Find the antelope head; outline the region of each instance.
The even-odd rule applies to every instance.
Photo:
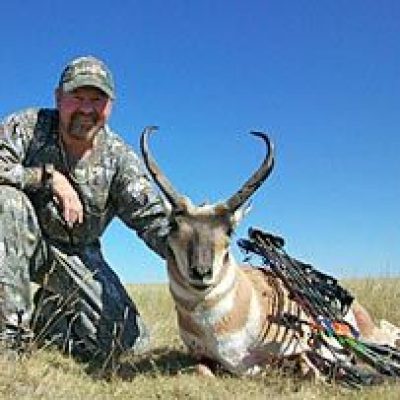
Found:
[[[150,153],[148,145],[148,136],[158,128],[156,127],[146,127],[142,134],[140,143],[142,155],[146,166],[153,179],[164,195],[170,207],[168,212],[170,228],[167,240],[169,249],[167,257],[169,268],[171,274],[171,265],[176,266],[174,273],[180,275],[179,280],[197,290],[206,290],[214,285],[226,268],[231,265],[233,261],[229,249],[231,235],[245,213],[247,201],[266,179],[272,170],[274,162],[273,146],[266,134],[261,132],[250,132],[265,142],[267,150],[266,155],[261,165],[236,193],[227,200],[216,204],[196,206],[186,197],[178,193],[163,173]]]

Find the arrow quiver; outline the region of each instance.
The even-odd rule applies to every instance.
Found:
[[[383,377],[400,378],[400,351],[392,347],[368,343],[360,340],[358,331],[344,319],[351,306],[354,297],[332,277],[317,270],[312,266],[291,257],[284,250],[284,238],[253,228],[249,228],[249,239],[240,239],[237,244],[245,252],[247,260],[252,254],[261,257],[264,268],[268,268],[286,287],[292,300],[297,302],[304,311],[310,317],[313,335],[310,341],[310,349],[306,355],[310,361],[329,382],[337,381],[351,388],[383,382]],[[296,325],[292,315],[283,315],[281,323]],[[322,346],[330,352],[331,358],[326,358],[318,351]],[[297,321],[299,325],[305,321]],[[362,361],[361,365],[355,360]]]

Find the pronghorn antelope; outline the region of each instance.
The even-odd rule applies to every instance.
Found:
[[[146,167],[164,195],[169,206],[170,232],[167,240],[168,246],[167,262],[170,290],[176,306],[178,325],[181,337],[192,355],[204,362],[201,372],[211,374],[206,365],[218,364],[234,374],[253,374],[263,366],[296,355],[303,356],[309,348],[307,332],[290,329],[279,323],[279,316],[286,312],[305,320],[309,319],[297,304],[289,299],[288,293],[281,282],[265,271],[239,265],[229,250],[231,234],[245,213],[245,203],[269,176],[274,164],[273,146],[265,133],[251,132],[264,141],[267,148],[267,153],[261,165],[241,188],[226,201],[210,205],[194,206],[190,200],[177,192],[158,166],[148,149],[148,136],[156,127],[148,127],[143,133],[141,139],[141,149]],[[399,336],[399,330],[389,325],[377,328],[364,309],[356,302],[348,317],[367,339],[394,345]]]

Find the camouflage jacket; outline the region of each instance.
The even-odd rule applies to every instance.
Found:
[[[26,192],[34,204],[44,237],[55,243],[83,246],[96,242],[112,219],[117,216],[129,227],[135,230],[142,239],[156,252],[163,256],[167,229],[167,223],[161,202],[150,182],[137,155],[122,140],[106,126],[98,133],[96,147],[87,159],[75,161],[74,165],[70,164],[59,140],[58,125],[58,112],[53,109],[30,109],[6,117],[0,126],[0,184],[12,185]],[[84,208],[84,222],[71,229],[67,228],[51,195],[33,181],[32,167],[39,167],[46,163],[51,163],[68,178],[80,197]]]

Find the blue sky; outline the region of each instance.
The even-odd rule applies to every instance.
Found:
[[[263,156],[263,147],[247,132],[254,129],[268,131],[276,145],[276,165],[272,176],[253,197],[253,209],[237,230],[235,239],[244,236],[250,226],[256,225],[284,236],[289,253],[337,276],[400,275],[400,160],[400,2],[393,0],[307,0],[247,0],[99,1],[57,0],[31,1],[14,0],[1,3],[0,116],[30,106],[52,106],[54,88],[63,65],[75,56],[91,54],[104,59],[114,73],[117,89],[117,98],[110,124],[137,150],[140,130],[147,124],[157,124],[162,128],[152,139],[151,145],[156,158],[176,188],[197,202],[221,200],[231,196],[258,165]],[[104,253],[124,282],[164,282],[166,278],[164,263],[141,243],[126,227],[115,220],[103,238]]]

